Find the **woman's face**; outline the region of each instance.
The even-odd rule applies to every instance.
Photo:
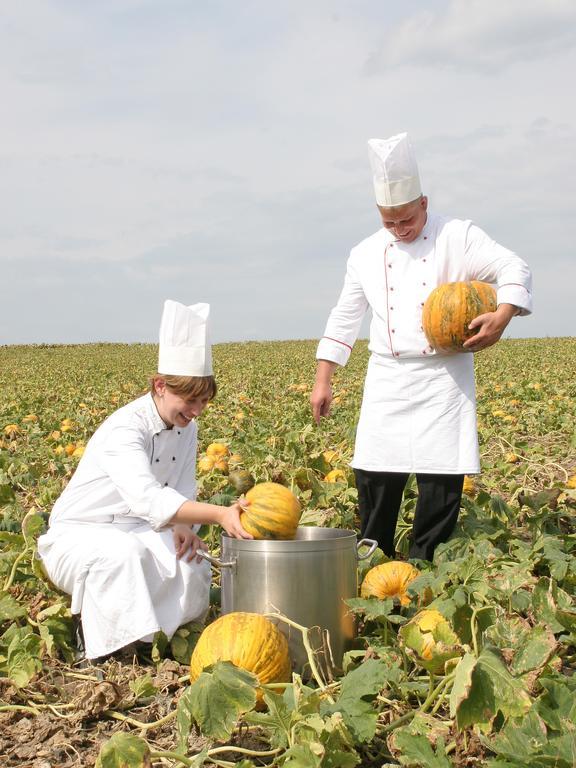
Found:
[[[186,398],[172,392],[166,385],[162,379],[157,379],[155,383],[155,394],[154,398],[159,415],[169,428],[176,426],[184,429],[190,422],[201,414],[207,405],[210,399],[208,395]]]

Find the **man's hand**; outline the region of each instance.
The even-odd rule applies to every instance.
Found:
[[[310,398],[314,421],[319,425],[321,416],[326,416],[330,413],[330,408],[333,397],[331,382],[332,376],[338,365],[334,362],[320,359],[317,364],[316,379]]]
[[[192,531],[190,527],[184,524],[174,524],[172,529],[177,558],[180,559],[188,553],[186,560],[189,562],[193,560],[198,550],[207,550],[208,548],[205,542]],[[197,562],[201,562],[202,558],[196,557]]]
[[[310,401],[314,420],[318,425],[321,417],[329,415],[331,403],[333,398],[331,383],[316,382],[310,396]]]
[[[470,330],[478,329],[474,336],[464,342],[463,347],[466,351],[476,352],[486,348],[496,343],[501,337],[511,318],[517,314],[518,310],[516,306],[509,304],[500,304],[496,311],[483,314],[475,318],[468,326]]]

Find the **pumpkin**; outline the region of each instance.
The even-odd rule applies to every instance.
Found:
[[[470,497],[474,497],[477,492],[477,488],[473,478],[472,478],[465,474],[463,484],[463,493]]]
[[[371,568],[366,574],[361,587],[361,596],[365,598],[373,596],[382,599],[389,597],[398,598],[404,607],[412,601],[406,591],[410,583],[420,575],[418,569],[408,563],[400,561],[389,561]]]
[[[324,478],[325,482],[333,483],[340,482],[346,482],[346,474],[342,470],[338,469],[334,469],[329,471]]]
[[[229,452],[228,446],[224,444],[220,443],[210,443],[206,449],[206,455],[215,458],[220,458],[228,456]]]
[[[204,629],[192,653],[190,665],[190,681],[194,682],[205,668],[219,661],[229,661],[239,667],[256,675],[260,684],[289,681],[291,676],[291,663],[287,639],[274,623],[260,614],[241,612],[233,612],[221,616]],[[257,700],[262,701],[262,690],[257,690]]]
[[[323,458],[328,465],[332,465],[338,461],[339,455],[337,451],[333,450],[327,450],[322,453]]]
[[[251,474],[246,470],[231,471],[228,477],[229,482],[234,488],[237,493],[244,494],[254,486],[255,482]]]
[[[213,469],[215,463],[215,459],[210,456],[202,456],[198,461],[198,470],[203,473],[208,472]]]
[[[434,609],[422,609],[411,620],[402,626],[399,632],[402,643],[414,652],[419,663],[425,668],[435,673],[444,673],[446,661],[462,656],[462,648],[458,638],[447,619],[438,611]]]
[[[246,494],[246,500],[250,503],[244,507],[239,519],[244,529],[256,539],[292,539],[296,532],[301,514],[301,506],[296,496],[286,487],[280,484],[272,482],[265,482],[254,485]]]
[[[465,341],[475,335],[476,331],[472,331],[467,327],[472,320],[482,314],[495,311],[497,307],[495,289],[488,283],[472,281],[470,282],[455,282],[443,284],[434,289],[427,298],[422,313],[422,327],[431,347],[437,351],[448,352],[465,351],[462,346]]]

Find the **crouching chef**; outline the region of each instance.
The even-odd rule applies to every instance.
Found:
[[[317,375],[310,401],[316,423],[329,412],[332,397],[331,380],[335,369],[347,362],[367,309],[372,311],[369,346],[370,356],[352,463],[357,483],[362,536],[376,539],[385,553],[393,557],[395,530],[405,484],[410,473],[416,473],[418,492],[409,557],[431,560],[437,543],[447,540],[455,526],[460,507],[464,475],[480,472],[472,354],[440,354],[429,346],[422,327],[422,308],[428,295],[438,285],[449,282],[476,280],[497,284],[497,310],[477,317],[470,326],[476,334],[463,345],[468,353],[482,350],[497,342],[513,316],[531,313],[531,276],[525,261],[493,240],[472,222],[429,213],[427,197],[422,194],[415,156],[407,133],[368,141],[377,206],[384,227],[352,249],[341,294],[330,315],[317,351]]]
[[[204,617],[208,607],[211,573],[209,564],[195,554],[206,546],[196,533],[201,523],[217,523],[235,538],[253,538],[241,528],[238,503],[223,507],[196,501],[197,419],[216,392],[208,330],[209,304],[186,305],[166,300],[161,321],[158,372],[153,378],[150,392],[111,414],[92,435],[74,475],[52,509],[48,532],[39,538],[38,549],[48,574],[55,585],[72,596],[71,613],[81,614],[86,656],[90,659],[105,656],[137,640],[150,641],[160,629],[170,638],[181,624]]]

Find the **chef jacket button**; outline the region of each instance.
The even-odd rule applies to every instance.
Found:
[[[395,308],[392,306],[390,306],[390,310],[393,310]]]
[[[175,461],[176,459],[177,458],[173,456],[172,459],[172,461]]]
[[[390,244],[391,249],[394,245],[394,243],[390,243]]]
[[[424,306],[424,302],[421,302],[420,305],[422,308]]]
[[[160,461],[159,458],[156,458],[155,461],[158,462]]]
[[[426,282],[423,282],[422,285],[425,286],[426,286]]]
[[[392,287],[390,287],[389,290],[392,291],[395,289]]]
[[[182,433],[179,431],[176,433],[179,435]]]
[[[396,356],[399,356],[399,352],[394,352],[395,357]]]
[[[422,352],[423,355],[425,355],[428,353],[426,352],[428,351],[424,350]]]
[[[425,259],[424,257],[423,262],[426,262],[426,258]]]
[[[165,481],[164,486],[167,486],[168,484],[168,482],[166,482]]]
[[[394,333],[395,333],[395,329],[391,329],[391,332]]]
[[[388,266],[388,268],[392,268],[392,264],[389,263]]]
[[[427,240],[427,236],[423,236],[425,237],[422,239]]]

